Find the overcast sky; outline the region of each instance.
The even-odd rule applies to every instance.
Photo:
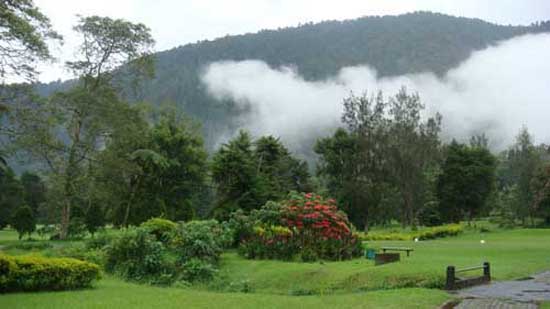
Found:
[[[475,17],[501,24],[527,24],[540,20],[550,20],[550,1],[546,0],[344,0],[332,1],[310,0],[234,0],[230,1],[212,0],[34,0],[38,7],[50,18],[55,29],[65,37],[65,44],[61,47],[54,47],[53,52],[59,60],[57,64],[41,66],[40,81],[48,81],[70,77],[62,68],[61,63],[72,58],[79,39],[72,31],[72,27],[75,23],[77,13],[84,16],[93,15],[109,16],[143,23],[150,27],[157,42],[156,50],[163,50],[204,39],[212,39],[229,34],[238,34],[295,25],[313,21],[350,19],[370,15],[393,15],[420,10],[428,10],[458,16]]]

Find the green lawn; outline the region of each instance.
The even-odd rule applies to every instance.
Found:
[[[328,291],[345,293],[380,289],[397,286],[404,287],[418,286],[427,287],[443,284],[446,267],[452,264],[458,267],[481,265],[485,260],[491,263],[493,277],[498,280],[520,278],[550,266],[550,253],[548,246],[550,239],[550,230],[540,229],[524,229],[500,232],[481,233],[468,233],[459,237],[417,242],[406,241],[370,242],[366,246],[378,247],[385,246],[405,246],[415,248],[410,257],[402,256],[402,262],[375,267],[371,261],[363,259],[341,262],[309,263],[297,263],[274,261],[253,261],[245,260],[232,253],[223,255],[222,275],[234,282],[248,281],[256,292],[284,294],[289,294],[296,290],[309,291],[319,294]],[[485,239],[485,245],[479,242]]]
[[[442,284],[446,266],[452,264],[461,267],[476,265],[488,260],[491,264],[493,277],[498,280],[524,277],[550,267],[550,258],[548,244],[550,240],[550,229],[520,229],[515,230],[484,233],[470,231],[458,237],[418,242],[367,242],[368,247],[380,247],[385,245],[414,247],[411,257],[402,256],[402,262],[375,267],[371,261],[360,259],[342,262],[306,263],[271,261],[254,261],[246,260],[231,252],[223,254],[219,278],[210,284],[188,288],[163,288],[127,283],[112,277],[107,277],[96,284],[94,289],[64,292],[9,294],[0,296],[0,308],[149,308],[153,307],[164,308],[186,307],[191,308],[279,308],[292,306],[302,308],[434,308],[452,297],[438,289],[416,288],[429,287]],[[17,244],[15,232],[10,231],[0,231],[0,246]],[[68,246],[74,243],[52,242],[56,246]],[[9,254],[22,254],[22,250],[10,249]],[[244,286],[253,292],[247,294],[234,291],[242,291]]]
[[[128,308],[244,308],[385,308],[435,308],[449,297],[444,292],[424,289],[409,289],[325,296],[290,296],[261,294],[221,293],[197,291],[173,288],[162,288],[126,283],[117,279],[107,278],[100,281],[96,288],[80,291],[10,294],[0,296],[0,308],[115,308],[119,309]]]

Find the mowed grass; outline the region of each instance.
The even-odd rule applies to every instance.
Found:
[[[550,269],[550,229],[519,229],[484,233],[470,231],[461,236],[420,242],[402,241],[368,242],[367,247],[398,246],[411,247],[415,250],[409,258],[402,254],[402,262],[375,267],[373,262],[362,258],[343,262],[326,262],[306,263],[243,259],[233,252],[225,253],[222,257],[219,278],[210,284],[198,285],[188,288],[162,288],[128,283],[112,277],[106,277],[97,283],[94,289],[62,292],[6,294],[0,296],[0,308],[219,308],[334,308],[434,308],[453,297],[442,290],[417,287],[430,287],[443,283],[447,265],[462,267],[478,265],[485,261],[491,262],[493,277],[497,280],[521,278],[536,272]],[[12,231],[0,231],[0,246],[17,243],[17,235]],[[54,246],[72,245],[70,243],[55,241]],[[244,286],[253,293],[239,293]]]
[[[401,262],[377,266],[371,261],[362,259],[340,262],[308,263],[296,263],[276,261],[255,261],[245,260],[232,253],[225,254],[222,260],[222,276],[234,282],[246,281],[256,292],[275,294],[310,293],[314,294],[333,293],[345,293],[401,287],[434,287],[443,285],[447,265],[454,265],[458,268],[480,265],[485,261],[491,262],[492,276],[497,280],[521,278],[545,269],[550,269],[550,229],[519,229],[517,230],[482,233],[470,233],[457,237],[418,242],[402,241],[368,242],[366,246],[378,248],[385,246],[410,247],[414,249],[410,257],[401,254]],[[480,274],[482,270],[478,270],[473,275]],[[484,244],[479,242],[485,240]]]
[[[235,308],[382,308],[435,308],[446,300],[448,296],[445,292],[422,289],[408,289],[341,295],[317,296],[294,296],[234,293],[217,293],[174,288],[163,288],[127,283],[120,280],[108,277],[100,281],[94,289],[78,291],[33,293],[9,294],[0,296],[0,308],[115,308],[119,309],[130,308],[220,308],[228,309]]]

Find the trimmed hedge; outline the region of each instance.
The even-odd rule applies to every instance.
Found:
[[[427,240],[440,238],[452,236],[456,236],[463,232],[463,227],[459,224],[450,224],[448,225],[438,226],[424,229],[412,232],[380,232],[360,233],[360,238],[364,241],[368,240],[373,241],[390,241],[399,240],[403,241],[410,240],[414,240],[416,237],[419,240]]]
[[[36,256],[11,256],[0,254],[0,293],[20,291],[51,291],[77,289],[82,288],[89,287],[93,281],[100,278],[100,267],[94,264],[69,258],[48,258]]]

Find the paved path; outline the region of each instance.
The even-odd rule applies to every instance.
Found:
[[[511,301],[494,299],[464,299],[460,304],[455,307],[455,309],[516,309],[538,309],[537,305],[532,303],[523,303],[515,301]]]
[[[459,305],[455,307],[460,309],[475,308],[498,309],[503,308],[533,309],[537,308],[536,303],[542,301],[550,301],[550,270],[533,276],[525,280],[509,281],[496,282],[486,285],[478,286],[462,290],[458,292],[458,296],[464,299]]]

